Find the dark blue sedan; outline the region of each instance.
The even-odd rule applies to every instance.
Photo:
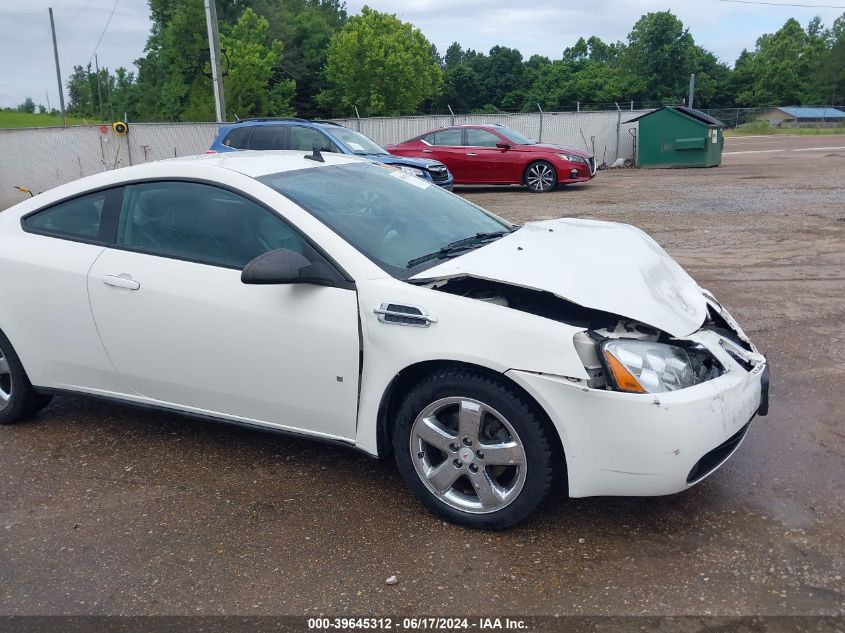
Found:
[[[314,122],[301,119],[262,119],[243,120],[221,127],[208,152],[212,153],[242,150],[299,150],[310,152],[316,147],[320,150],[362,156],[377,162],[394,166],[450,190],[453,184],[453,176],[442,162],[432,159],[402,157],[393,155],[370,139],[358,132],[332,122]]]

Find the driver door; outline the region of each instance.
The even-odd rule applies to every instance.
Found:
[[[240,282],[241,268],[259,254],[284,247],[313,257],[319,255],[275,213],[229,190],[195,182],[155,182],[126,186],[115,247],[105,249],[87,275],[92,312],[106,352],[133,396],[163,405],[334,438],[354,439],[357,408],[359,348],[357,302],[355,290],[303,284],[279,285],[246,285]]]

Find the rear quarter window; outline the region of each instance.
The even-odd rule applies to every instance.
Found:
[[[110,189],[74,198],[54,205],[25,217],[23,221],[23,228],[29,232],[82,241],[106,242],[109,238],[103,234],[109,229],[103,226],[104,211],[110,196],[120,195],[120,189]]]
[[[252,130],[250,127],[240,127],[232,130],[226,135],[223,141],[223,145],[238,149],[245,149],[248,147],[249,137]]]

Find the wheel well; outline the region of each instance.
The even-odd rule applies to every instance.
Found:
[[[515,382],[500,372],[475,364],[456,361],[438,360],[417,363],[400,371],[389,384],[382,397],[378,413],[378,454],[380,458],[386,458],[392,454],[392,433],[395,417],[405,395],[412,386],[427,376],[437,371],[450,368],[467,368],[487,374],[497,379],[505,381],[528,400],[536,409],[538,413],[548,426],[552,437],[556,454],[561,458],[560,462],[565,470],[566,466],[565,454],[559,434],[543,408],[531,395]]]
[[[558,174],[557,168],[548,160],[544,159],[536,159],[530,161],[525,167],[523,171],[522,179],[522,183],[525,184],[527,183],[527,173],[530,167],[535,164],[541,162],[548,164],[554,172],[557,180]]]

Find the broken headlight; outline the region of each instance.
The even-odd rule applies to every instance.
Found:
[[[705,349],[693,349],[656,342],[627,339],[607,339],[600,343],[600,358],[604,365],[611,383],[617,390],[635,393],[657,393],[674,391],[695,385],[720,375],[722,371],[717,361]]]

